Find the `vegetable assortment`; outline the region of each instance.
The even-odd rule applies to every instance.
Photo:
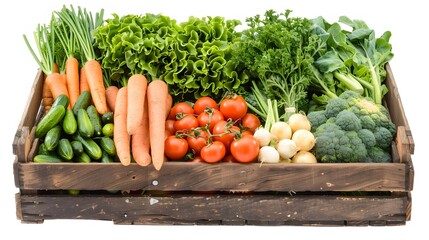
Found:
[[[386,76],[385,65],[393,58],[389,41],[391,33],[387,31],[379,38],[363,21],[340,17],[338,22],[329,23],[322,17],[311,19],[291,16],[290,9],[278,14],[273,10],[246,19],[247,28],[237,32],[240,21],[219,16],[201,18],[189,17],[187,21],[179,22],[167,16],[151,14],[120,16],[114,13],[110,19],[103,19],[103,9],[94,15],[84,9],[64,6],[60,11],[54,12],[49,25],[38,25],[34,35],[39,57],[32,48],[26,36],[24,40],[46,77],[43,90],[44,115],[36,127],[36,136],[42,140],[34,162],[119,162],[125,166],[135,163],[143,167],[151,164],[159,171],[165,161],[218,163],[225,162],[270,164],[276,163],[359,162],[391,162],[390,148],[397,129],[388,116],[388,111],[380,104],[388,89],[383,83]],[[351,31],[342,30],[340,23],[352,27]]]

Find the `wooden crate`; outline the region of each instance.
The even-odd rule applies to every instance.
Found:
[[[112,221],[116,224],[204,224],[227,225],[331,225],[337,226],[362,225],[404,225],[411,219],[411,193],[413,189],[414,171],[411,156],[414,150],[413,140],[391,69],[387,65],[388,77],[386,81],[389,91],[385,99],[385,103],[397,128],[397,135],[392,145],[393,163],[298,164],[249,164],[227,163],[210,164],[200,163],[166,162],[159,172],[151,166],[143,168],[135,164],[125,167],[118,163],[107,164],[99,163],[33,163],[32,160],[40,140],[34,137],[35,125],[42,115],[41,98],[43,75],[40,71],[37,75],[13,143],[13,151],[16,156],[13,166],[14,170],[15,184],[19,191],[16,195],[16,208],[17,218],[23,222],[41,223],[46,219],[88,219]],[[66,189],[81,189],[80,195],[68,195]]]

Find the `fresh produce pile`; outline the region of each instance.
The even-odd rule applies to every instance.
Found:
[[[239,32],[235,29],[242,24],[239,20],[215,16],[200,18],[191,16],[182,23],[162,14],[122,15],[113,14],[110,19],[104,19],[103,10],[94,14],[81,7],[65,7],[54,12],[48,25],[38,25],[34,35],[37,51],[33,50],[26,36],[24,40],[46,77],[43,90],[43,103],[45,114],[37,125],[36,136],[42,140],[34,162],[119,162],[126,166],[134,162],[142,166],[152,165],[159,171],[165,161],[199,162],[216,163],[221,162],[262,163],[373,162],[391,162],[390,148],[397,129],[389,119],[388,110],[380,104],[388,90],[384,83],[386,76],[385,64],[394,57],[389,41],[391,33],[387,31],[379,37],[361,20],[352,20],[342,15],[337,22],[329,23],[322,17],[311,19],[291,16],[290,9],[278,14],[272,10],[246,19],[247,28]],[[343,29],[341,24],[349,26],[351,31]]]

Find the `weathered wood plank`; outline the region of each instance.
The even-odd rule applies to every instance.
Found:
[[[35,196],[27,195],[20,195],[21,211],[21,220],[28,221],[36,221],[52,219],[88,219],[113,221],[117,224],[149,224],[153,223],[176,224],[214,224],[218,225],[224,222],[229,224],[237,222],[241,225],[245,221],[245,225],[291,225],[320,224],[335,225],[339,224],[367,222],[371,225],[387,225],[388,221],[401,222],[406,221],[406,212],[408,199],[406,195],[400,196],[337,196],[299,195],[291,196],[287,194],[267,195],[263,194],[259,195],[219,194],[208,195],[188,194],[172,194],[170,195],[113,196],[105,195],[71,196],[39,195]]]
[[[107,190],[111,189],[130,190],[140,190],[183,191],[187,190],[196,191],[318,191],[408,191],[412,189],[408,180],[410,165],[397,163],[384,163],[304,164],[249,164],[230,163],[208,164],[203,163],[167,162],[159,172],[151,166],[143,168],[135,164],[125,167],[118,163],[107,164],[97,163],[82,164],[78,163],[57,163],[53,164],[37,163],[24,163],[15,162],[15,173],[18,177],[17,187],[21,189],[52,189]]]

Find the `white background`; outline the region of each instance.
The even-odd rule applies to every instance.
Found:
[[[427,201],[428,161],[423,155],[428,141],[423,138],[428,132],[426,118],[422,115],[427,115],[427,87],[429,65],[427,64],[428,48],[428,29],[427,8],[423,6],[424,1],[376,1],[372,0],[338,1],[327,0],[321,1],[256,0],[246,1],[233,0],[191,1],[144,0],[134,1],[48,1],[44,0],[32,1],[13,0],[1,7],[0,51],[1,67],[0,83],[2,84],[0,94],[1,112],[0,189],[0,217],[1,225],[0,238],[4,240],[8,233],[14,238],[27,239],[87,239],[95,237],[102,239],[110,239],[124,237],[163,239],[169,237],[195,239],[228,239],[239,238],[260,239],[269,236],[293,239],[406,239],[425,229],[429,212]],[[391,227],[266,227],[244,226],[237,227],[225,226],[120,226],[108,221],[72,220],[48,220],[41,224],[22,224],[15,216],[15,203],[14,194],[19,190],[14,186],[12,164],[15,157],[12,152],[12,141],[23,112],[26,101],[38,67],[24,44],[22,34],[32,37],[32,33],[38,23],[48,23],[52,12],[60,9],[63,4],[85,7],[94,12],[104,7],[106,19],[114,13],[121,15],[128,13],[142,14],[147,12],[164,14],[181,21],[192,15],[199,17],[219,15],[244,21],[245,17],[253,16],[257,13],[263,14],[265,10],[272,9],[280,12],[286,9],[293,9],[293,15],[312,18],[322,15],[330,22],[335,21],[343,14],[353,19],[362,19],[380,35],[387,29],[393,32],[391,40],[395,56],[391,64],[416,146],[413,158],[415,173],[415,182],[412,194],[412,218],[405,226]]]

